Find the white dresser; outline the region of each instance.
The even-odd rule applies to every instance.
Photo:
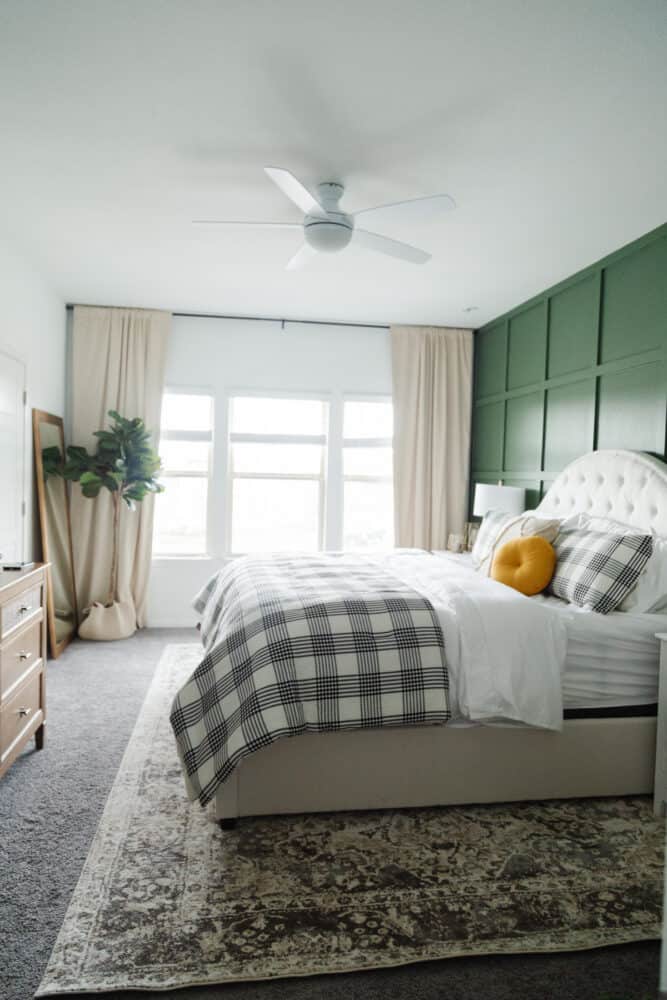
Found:
[[[0,571],[0,777],[4,774],[29,740],[34,736],[38,750],[43,748],[46,711],[45,686],[46,648],[46,569],[44,564],[35,564],[31,569],[17,571]]]

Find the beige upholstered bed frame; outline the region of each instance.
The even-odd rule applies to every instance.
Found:
[[[280,741],[245,759],[219,791],[215,801],[216,816],[223,821],[249,815],[365,809],[648,793],[653,790],[656,726],[654,716],[566,720],[561,734],[526,728],[425,726],[304,735]],[[624,451],[595,451],[576,460],[557,476],[537,510],[563,517],[579,512],[587,512],[667,535],[667,466],[646,454]]]

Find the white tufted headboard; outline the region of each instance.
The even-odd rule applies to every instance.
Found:
[[[599,450],[582,456],[571,463],[558,475],[536,509],[541,513],[562,517],[583,512],[593,515],[612,518],[636,528],[667,536],[667,464],[645,453],[622,450]]]

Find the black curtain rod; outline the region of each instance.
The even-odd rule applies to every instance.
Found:
[[[369,329],[388,330],[390,324],[377,324],[353,322],[293,319],[266,317],[259,317],[235,315],[203,313],[181,312],[175,311],[171,314],[176,317],[189,318],[208,318],[243,321],[279,323],[284,327],[285,323],[295,324],[337,326]],[[68,302],[65,309],[70,310],[74,309],[74,304]]]

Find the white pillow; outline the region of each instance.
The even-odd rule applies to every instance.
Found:
[[[644,532],[635,527],[626,525],[613,519],[589,515],[584,512],[570,517],[563,522],[562,530],[585,528],[593,531],[635,535],[652,534],[653,552],[640,576],[635,586],[624,599],[617,610],[635,613],[655,613],[667,610],[667,538],[655,534],[649,531]]]
[[[527,511],[517,516],[491,510],[483,520],[472,555],[480,573],[489,575],[493,554],[498,547],[506,542],[518,537],[539,535],[551,543],[555,540],[561,525],[560,518],[544,518],[537,515],[535,511]]]
[[[484,515],[471,553],[473,562],[476,567],[480,567],[490,556],[494,548],[496,539],[500,531],[518,518],[516,516],[502,511],[490,510]]]

